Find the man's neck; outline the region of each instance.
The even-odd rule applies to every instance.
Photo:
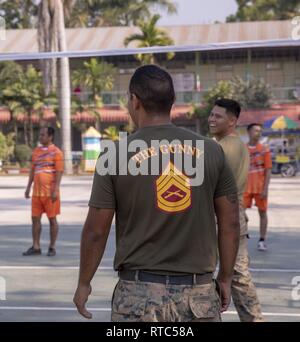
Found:
[[[153,114],[151,117],[147,116],[140,118],[139,122],[138,123],[138,128],[140,129],[145,127],[152,126],[166,125],[171,124],[170,116],[169,115]]]
[[[53,142],[49,142],[51,143],[43,144],[42,143],[42,147],[46,148],[53,144]]]
[[[257,140],[249,140],[249,141],[248,145],[251,146],[256,146],[257,145],[259,141]]]
[[[215,135],[216,140],[219,141],[228,136],[237,136],[237,134],[235,130],[235,129],[231,130],[230,130],[224,133],[217,135]]]

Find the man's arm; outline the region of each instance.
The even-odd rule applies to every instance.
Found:
[[[235,262],[238,250],[240,234],[239,211],[238,199],[237,194],[232,194],[230,195],[222,196],[215,198],[214,203],[218,226],[218,240],[220,264],[219,272],[217,279],[219,283],[221,291],[221,302],[222,300],[221,312],[226,311],[230,303],[231,293],[231,285],[234,269]]]
[[[114,209],[101,209],[90,207],[83,229],[81,240],[81,248],[80,265],[78,285],[73,301],[76,306],[79,313],[86,318],[92,318],[92,314],[86,310],[85,305],[92,290],[90,283],[101,261],[104,252],[112,221],[114,213]]]
[[[263,199],[268,197],[268,190],[271,177],[272,165],[272,160],[271,153],[268,147],[264,147],[266,148],[264,156],[264,166],[265,170],[264,175],[265,177],[263,191],[261,194],[261,198],[263,198]]]
[[[52,193],[51,195],[53,203],[57,198],[58,197],[59,189],[63,173],[64,167],[63,157],[63,153],[60,151],[58,152],[56,152],[54,161],[55,165],[55,169],[56,171],[55,175],[54,188],[52,189]]]
[[[52,197],[52,201],[56,201],[58,194],[61,181],[61,180],[63,173],[62,171],[56,171],[55,176],[54,189],[53,189],[51,197]]]
[[[25,198],[30,198],[30,194],[31,186],[33,182],[34,178],[34,170],[32,166],[30,169],[30,170],[28,182],[27,187],[25,191]]]
[[[267,168],[269,169],[265,169],[265,178],[263,192],[261,194],[261,198],[267,198],[268,196],[268,190],[271,177],[271,169]]]

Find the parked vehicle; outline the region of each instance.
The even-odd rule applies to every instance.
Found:
[[[281,174],[283,178],[284,177],[291,177],[295,176],[298,171],[298,162],[296,156],[290,156],[282,154],[277,154],[273,160],[273,164],[272,173],[277,174]]]

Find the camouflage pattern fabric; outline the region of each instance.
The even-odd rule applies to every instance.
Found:
[[[114,292],[112,300],[112,313],[111,320],[114,322],[217,322],[221,321],[220,312],[220,302],[214,282],[207,284],[190,286],[186,285],[169,285],[136,281],[129,281],[119,280]]]
[[[252,281],[251,276],[249,270],[249,264],[250,260],[248,255],[247,244],[247,236],[241,236],[238,254],[236,262],[234,269],[234,274],[232,284],[232,298],[240,319],[243,322],[262,322],[263,320],[260,303],[257,296],[256,289]]]
[[[240,235],[241,237],[247,235],[248,233],[248,228],[246,212],[244,207],[243,206],[242,202],[240,202],[239,205],[239,213],[240,231]]]

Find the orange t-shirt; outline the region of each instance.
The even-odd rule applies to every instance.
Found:
[[[268,147],[259,143],[255,146],[247,145],[250,157],[250,163],[246,191],[248,193],[256,194],[260,194],[264,189],[265,175],[265,169],[272,169],[272,164],[271,153]]]
[[[33,196],[37,196],[50,197],[54,186],[55,180],[55,176],[56,172],[63,172],[64,168],[63,159],[63,154],[61,150],[53,144],[52,144],[47,147],[42,146],[35,148],[32,155],[32,169],[34,173],[34,179]]]

